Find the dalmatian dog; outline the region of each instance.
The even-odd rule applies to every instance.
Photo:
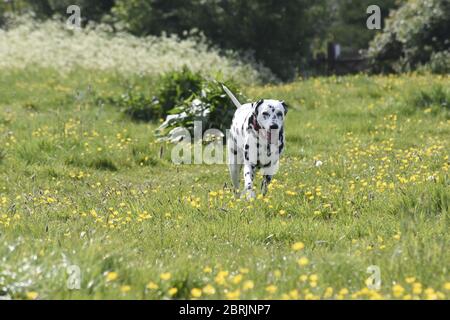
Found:
[[[261,187],[261,191],[264,196],[267,193],[268,187],[279,166],[279,159],[285,147],[284,122],[287,111],[287,106],[284,101],[276,100],[263,99],[253,103],[247,103],[242,105],[224,84],[223,89],[237,107],[227,139],[228,163],[232,181],[236,194],[239,189],[240,181],[240,172],[243,165],[244,169],[244,192],[248,200],[255,197],[255,192],[253,188],[253,184],[256,170],[259,169],[263,172],[263,179]]]

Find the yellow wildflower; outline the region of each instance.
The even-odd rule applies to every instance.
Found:
[[[297,242],[292,245],[292,250],[294,251],[298,251],[303,249],[304,247],[304,243],[300,242]]]
[[[118,273],[116,272],[107,272],[106,275],[106,279],[109,283],[110,282],[117,280],[118,276]]]
[[[193,288],[191,291],[191,293],[192,297],[197,298],[201,297],[202,293],[202,290],[198,288]]]

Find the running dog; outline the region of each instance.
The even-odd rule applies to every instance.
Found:
[[[229,167],[231,177],[235,191],[239,190],[240,179],[239,177],[242,165],[244,166],[244,189],[247,199],[255,198],[255,192],[253,189],[253,184],[256,169],[261,169],[263,173],[263,181],[261,187],[262,194],[265,195],[273,176],[277,170],[279,165],[279,159],[285,147],[284,122],[288,107],[284,101],[276,100],[263,99],[253,103],[247,103],[242,105],[226,86],[223,85],[223,89],[235,105],[237,109],[234,115],[227,142]]]

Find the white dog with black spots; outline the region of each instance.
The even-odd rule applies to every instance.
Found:
[[[226,86],[223,87],[226,93],[237,107],[229,133],[227,144],[228,154],[229,168],[234,188],[236,192],[239,190],[240,180],[240,172],[243,165],[244,167],[244,189],[247,199],[255,198],[255,192],[253,188],[253,183],[257,169],[261,169],[263,174],[263,181],[261,187],[262,195],[266,194],[270,183],[279,166],[279,159],[285,147],[284,123],[287,112],[287,106],[284,101],[267,99],[263,99],[253,103],[247,103],[242,105]]]

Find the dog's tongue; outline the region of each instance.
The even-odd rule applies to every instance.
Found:
[[[263,138],[265,138],[268,142],[270,145],[271,141],[272,135],[270,130],[267,130],[261,129],[262,134]]]

